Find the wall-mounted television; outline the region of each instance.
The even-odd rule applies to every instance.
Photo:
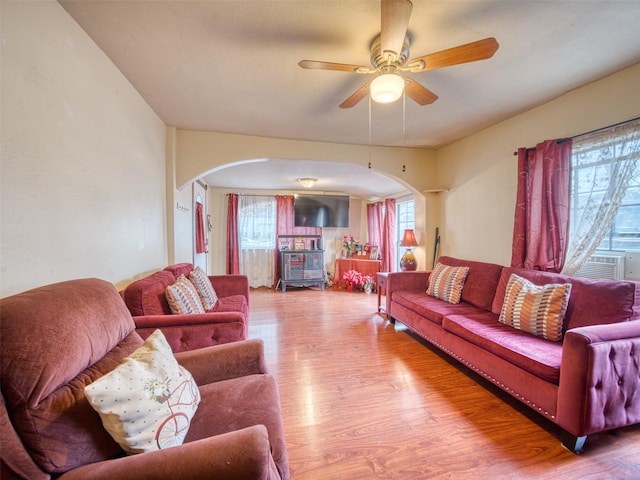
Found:
[[[295,220],[293,225],[304,227],[349,227],[349,196],[345,195],[296,195],[294,201]]]

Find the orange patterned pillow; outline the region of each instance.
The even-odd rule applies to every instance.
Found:
[[[515,328],[552,341],[562,341],[562,328],[571,290],[571,284],[550,284],[539,286],[515,274],[512,274],[507,285],[505,297],[499,318],[500,322]]]
[[[429,280],[429,284],[426,293],[431,296],[452,304],[456,304],[460,302],[463,287],[469,268],[467,267],[457,267],[447,266],[440,263],[437,263],[430,275]]]
[[[168,303],[173,314],[186,314],[205,313],[205,311],[196,288],[184,275],[180,275],[174,284],[167,287],[165,293]]]

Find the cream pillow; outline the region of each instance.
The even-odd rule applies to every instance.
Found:
[[[204,309],[208,311],[213,309],[218,299],[217,295],[206,273],[198,266],[188,275],[190,280],[195,287],[201,299]]]
[[[571,291],[571,284],[548,284],[539,286],[513,273],[507,284],[505,296],[499,319],[500,322],[515,328],[552,341],[561,341],[563,323]]]
[[[468,267],[457,267],[447,266],[437,262],[429,277],[429,283],[426,293],[431,296],[452,304],[459,304],[463,288],[469,269]]]
[[[99,413],[104,427],[119,445],[129,454],[147,452],[181,445],[188,431],[192,417],[195,413],[201,397],[197,385],[188,371],[178,364],[161,330],[156,330],[142,345],[113,370],[85,387],[85,394],[93,408]]]

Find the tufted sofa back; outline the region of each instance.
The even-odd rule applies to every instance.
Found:
[[[490,263],[474,261],[462,260],[451,257],[442,256],[438,258],[438,262],[450,266],[464,266],[469,267],[468,274],[464,284],[461,297],[462,301],[469,303],[477,307],[487,311],[491,310],[495,292],[498,285],[503,267],[499,265]]]
[[[510,267],[504,267],[495,296],[493,306],[493,312],[499,314],[503,303],[509,278],[513,272],[537,285],[557,283],[571,283],[572,287],[567,308],[563,330],[586,326],[624,322],[640,318],[640,282],[616,280],[596,280],[577,277],[572,277],[554,273]]]
[[[1,370],[2,398],[7,407],[2,410],[2,462],[3,474],[8,472],[35,479],[34,467],[46,473],[61,473],[82,465],[110,458],[121,454],[121,450],[104,429],[97,413],[91,408],[84,395],[85,386],[117,366],[121,360],[142,344],[142,338],[135,332],[133,320],[113,284],[97,279],[81,279],[45,286],[0,300]]]

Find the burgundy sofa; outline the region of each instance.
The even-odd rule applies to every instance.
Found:
[[[1,371],[0,422],[0,476],[3,480],[17,478],[33,480],[56,478],[63,480],[79,479],[190,478],[247,479],[289,479],[289,471],[277,384],[267,370],[261,340],[250,340],[209,347],[175,354],[176,360],[190,372],[198,385],[201,400],[183,444],[172,448],[127,456],[106,431],[98,414],[93,410],[84,394],[84,387],[112,370],[144,342],[113,284],[97,279],[81,279],[45,286],[0,300]]]
[[[249,287],[247,276],[242,275],[217,275],[208,277],[218,297],[218,301],[213,309],[204,314],[178,315],[172,313],[165,295],[166,286],[172,285],[181,274],[187,277],[194,267],[191,263],[179,263],[135,281],[128,285],[121,294],[135,322],[137,332],[145,339],[159,327],[162,331],[174,352],[183,351],[242,340],[248,339]]]
[[[389,274],[387,280],[387,311],[393,321],[397,321],[561,427],[562,444],[573,452],[580,452],[589,434],[640,423],[640,283],[631,281],[591,280],[440,256],[438,261],[444,265],[469,267],[460,304],[450,304],[426,295],[430,272],[398,272]],[[563,327],[564,336],[561,342],[550,341],[513,328],[498,321],[508,281],[512,272],[538,285],[553,283],[572,283],[572,288]]]

